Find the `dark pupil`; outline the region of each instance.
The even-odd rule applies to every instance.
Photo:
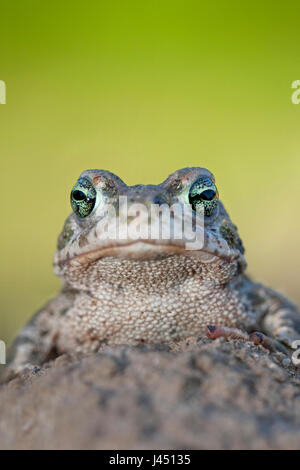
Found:
[[[72,196],[75,201],[82,201],[86,199],[86,196],[84,192],[83,194],[83,192],[79,190],[76,190],[74,191]]]
[[[203,200],[207,200],[209,201],[215,198],[216,193],[215,191],[211,189],[206,189],[208,190],[204,190],[200,195],[200,198]]]

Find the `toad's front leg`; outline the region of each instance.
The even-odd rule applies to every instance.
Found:
[[[276,340],[269,337],[260,332],[254,332],[249,334],[245,331],[236,328],[232,328],[224,326],[212,325],[208,325],[206,328],[206,336],[210,339],[216,339],[222,337],[228,340],[240,339],[244,341],[248,341],[253,343],[256,345],[260,345],[264,347],[272,352],[279,351],[287,353],[286,348],[280,343]]]
[[[57,297],[47,303],[30,321],[23,329],[16,338],[11,347],[8,354],[8,362],[1,373],[0,382],[5,382],[15,377],[28,368],[32,369],[36,366],[40,366],[52,359],[55,359],[59,354],[57,348],[57,339],[59,334],[61,321],[68,310],[72,307],[75,296],[75,291],[69,290],[63,290]]]

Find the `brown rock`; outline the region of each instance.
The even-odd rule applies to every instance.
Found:
[[[134,348],[124,347],[106,348],[93,356],[78,358],[62,357],[41,369],[29,371],[19,378],[0,387],[0,449],[291,449],[300,447],[300,373],[293,365],[287,366],[282,353],[270,354],[263,349],[249,343],[200,340],[192,339],[188,342],[168,348],[164,346]]]

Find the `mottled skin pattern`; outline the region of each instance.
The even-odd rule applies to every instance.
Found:
[[[212,217],[205,217],[205,245],[200,251],[189,251],[185,249],[185,239],[177,240],[173,234],[168,240],[133,240],[129,238],[121,241],[100,240],[99,234],[100,208],[109,203],[115,207],[119,218],[126,217],[118,203],[119,195],[127,196],[129,203],[142,203],[147,206],[154,203],[171,205],[175,202],[189,205],[188,194],[191,185],[201,176],[206,176],[214,182],[214,177],[208,170],[201,168],[185,168],[172,174],[160,185],[128,186],[114,174],[101,170],[87,170],[81,176],[90,180],[97,192],[98,201],[91,215],[81,219],[74,213],[69,216],[58,240],[58,248],[54,260],[55,273],[63,280],[63,291],[39,312],[24,329],[14,343],[12,358],[9,367],[11,371],[20,371],[27,365],[39,365],[64,353],[97,351],[102,344],[166,343],[194,335],[203,335],[208,324],[238,328],[250,332],[258,329],[290,346],[293,340],[300,338],[300,317],[295,307],[281,295],[248,279],[244,273],[246,266],[243,247],[236,228],[220,201]]]

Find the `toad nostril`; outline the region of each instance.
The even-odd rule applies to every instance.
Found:
[[[159,205],[167,204],[167,202],[165,198],[159,195],[157,195],[153,197],[152,200],[153,203]]]

